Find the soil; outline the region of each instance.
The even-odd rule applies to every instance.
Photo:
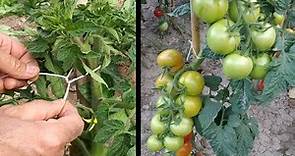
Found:
[[[185,15],[174,20],[184,33],[182,35],[170,26],[168,32],[161,37],[157,29],[159,19],[153,16],[153,11],[157,4],[157,0],[149,0],[146,4],[142,4],[142,15],[145,21],[141,21],[141,39],[142,43],[141,48],[141,109],[141,156],[148,156],[155,155],[147,150],[145,144],[147,139],[151,133],[150,128],[150,121],[155,111],[155,103],[159,95],[157,91],[153,89],[156,77],[160,74],[160,70],[156,64],[156,59],[157,53],[167,48],[175,48],[184,52],[187,52],[190,45],[189,41],[191,37],[190,30],[190,15]],[[253,156],[295,156],[295,101],[289,98],[288,94],[284,93],[273,101],[268,107],[256,106],[251,107],[249,114],[253,115],[257,120],[259,124],[259,134],[255,141],[254,147],[250,155]],[[222,75],[221,66],[219,61],[205,61],[201,67],[204,73],[212,73]],[[207,27],[202,23],[200,27],[201,35],[201,42],[204,41],[205,34]],[[211,148],[208,147],[203,151],[205,155],[210,156],[214,155]],[[185,3],[183,2],[176,2],[176,6]],[[223,83],[227,82],[225,78]],[[204,46],[203,42],[200,44]]]

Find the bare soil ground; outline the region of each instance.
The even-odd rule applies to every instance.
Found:
[[[142,56],[141,59],[141,102],[141,143],[142,147],[141,152],[141,156],[149,156],[154,155],[147,150],[145,144],[148,137],[151,133],[149,124],[155,110],[155,103],[159,95],[153,88],[156,77],[160,74],[160,70],[156,64],[156,59],[157,53],[167,48],[175,48],[186,52],[190,45],[188,41],[191,37],[190,32],[190,15],[174,19],[181,29],[182,28],[185,33],[182,35],[170,27],[168,33],[161,38],[156,30],[158,19],[153,16],[153,11],[157,4],[157,0],[148,0],[146,5],[142,5],[142,11],[145,22],[141,21],[141,42],[142,40],[141,51]],[[288,97],[287,93],[286,93],[275,99],[268,107],[254,106],[250,109],[249,114],[255,116],[259,123],[260,135],[256,138],[253,151],[252,151],[251,156],[295,156],[295,101]],[[204,73],[212,73],[222,75],[220,62],[212,61],[207,61],[203,63],[202,68]],[[201,40],[204,41],[204,38],[207,27],[202,24],[201,27]],[[211,156],[214,155],[209,146],[204,151],[205,155]],[[175,5],[183,3],[181,2]]]

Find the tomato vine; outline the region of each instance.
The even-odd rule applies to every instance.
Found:
[[[200,50],[198,57],[188,61],[184,66],[175,73],[170,73],[174,78],[171,85],[167,83],[168,91],[164,87],[160,91],[162,96],[165,95],[166,102],[162,102],[162,107],[167,109],[163,111],[178,115],[174,116],[169,116],[169,120],[161,120],[167,127],[164,133],[159,134],[157,139],[160,143],[164,137],[183,137],[174,133],[169,126],[175,121],[180,122],[185,110],[185,101],[180,102],[181,107],[176,107],[177,100],[179,96],[186,96],[191,93],[185,91],[191,86],[182,86],[179,82],[180,75],[188,71],[197,71],[201,63],[205,60],[221,60],[224,75],[204,75],[206,90],[202,95],[202,107],[200,112],[194,117],[194,125],[197,133],[208,140],[214,151],[218,155],[238,155],[245,156],[250,154],[255,139],[258,134],[258,124],[255,118],[249,115],[249,110],[252,105],[267,105],[276,97],[290,88],[295,86],[294,79],[294,68],[295,36],[293,30],[295,26],[295,1],[291,0],[279,0],[275,1],[263,0],[217,0],[213,2],[197,0],[192,0],[192,7],[188,4],[183,4],[167,15],[175,17],[178,17],[190,12],[194,12],[192,18],[199,18],[209,26],[205,48]],[[167,148],[164,142],[164,152],[168,153],[173,155],[175,150],[171,151],[170,147]],[[162,114],[163,110],[158,108],[157,113]],[[193,31],[197,26],[192,21]],[[208,13],[208,8],[216,8]],[[224,84],[224,79],[227,79],[228,83]],[[199,81],[198,85],[203,85]],[[173,107],[164,107],[168,105]],[[223,5],[215,5],[218,3]]]
[[[70,91],[75,91],[77,98],[72,99],[80,114],[86,123],[86,125],[82,135],[72,143],[71,152],[82,156],[99,155],[135,155],[135,132],[136,128],[135,117],[135,85],[133,79],[135,72],[135,57],[136,53],[135,46],[135,0],[126,0],[121,6],[114,1],[89,0],[85,3],[81,3],[77,0],[30,0],[26,1],[10,0],[2,0],[0,3],[0,16],[4,18],[11,15],[16,18],[20,17],[24,17],[29,26],[17,31],[7,26],[1,26],[1,32],[21,38],[29,50],[38,61],[41,71],[39,79],[25,88],[19,90],[7,92],[1,96],[0,105],[11,103],[17,104],[19,100],[26,101],[37,99],[41,99],[52,100],[60,98],[67,98]]]

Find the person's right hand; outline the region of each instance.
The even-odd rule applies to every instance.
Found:
[[[16,106],[11,105],[7,105],[0,107],[0,155],[3,156],[63,156],[65,145],[70,142],[82,134],[84,123],[78,113],[77,109],[71,104],[67,102],[62,112],[60,112],[65,101],[63,100],[59,100],[51,102],[40,100],[37,100]]]

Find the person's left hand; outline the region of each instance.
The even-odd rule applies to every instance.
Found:
[[[0,93],[2,93],[6,90],[9,90],[25,86],[27,84],[27,80],[31,80],[33,81],[37,79],[39,74],[40,69],[39,69],[37,61],[34,59],[24,46],[24,45],[17,41],[5,35],[0,33]]]

